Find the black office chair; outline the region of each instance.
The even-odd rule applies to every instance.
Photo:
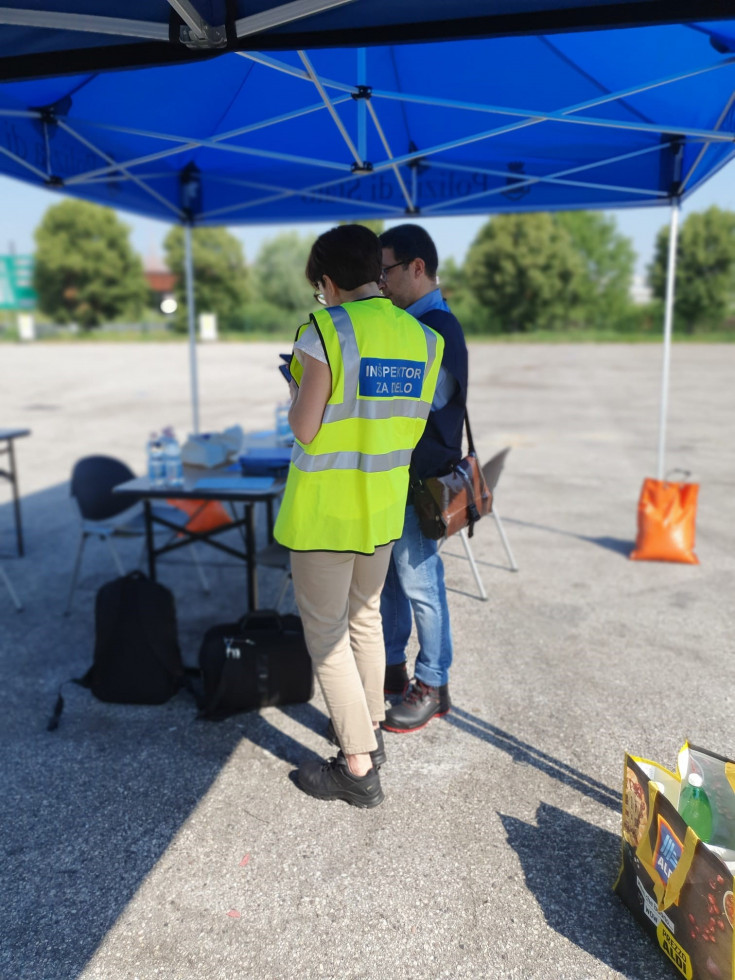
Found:
[[[90,537],[96,537],[106,543],[119,574],[124,576],[125,570],[112,540],[116,537],[135,537],[143,539],[143,550],[145,546],[145,518],[141,502],[131,504],[130,499],[123,494],[113,494],[113,487],[136,477],[133,471],[123,462],[112,457],[98,455],[81,458],[74,466],[71,479],[70,493],[78,508],[81,520],[81,535],[74,566],[68,599],[64,614],[68,616],[76,587],[86,541]],[[183,528],[189,520],[189,515],[177,508],[162,502],[153,504],[152,508],[154,513]],[[192,554],[204,591],[209,593],[209,586],[193,545]]]

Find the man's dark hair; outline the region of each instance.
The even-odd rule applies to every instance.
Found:
[[[429,234],[420,226],[413,224],[403,224],[387,230],[379,236],[380,243],[383,248],[392,248],[397,262],[407,263],[416,258],[420,258],[424,261],[426,274],[431,280],[436,278],[438,263],[438,256],[435,244]]]
[[[317,238],[311,249],[305,271],[307,279],[313,284],[317,283],[327,274],[339,288],[349,291],[365,284],[379,281],[382,267],[382,252],[377,236],[367,227],[357,224],[334,227]]]

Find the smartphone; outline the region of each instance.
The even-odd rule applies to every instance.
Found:
[[[292,377],[288,364],[282,363],[284,364],[279,364],[279,370],[285,379],[287,383],[291,383]]]

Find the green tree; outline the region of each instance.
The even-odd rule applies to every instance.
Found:
[[[353,222],[340,222],[339,225],[352,224],[359,224],[374,232],[377,237],[384,231],[385,222],[380,219],[367,219],[365,220],[356,220]]]
[[[310,238],[303,238],[296,232],[286,232],[264,242],[255,261],[253,270],[256,288],[260,298],[284,310],[302,313],[312,308],[315,304],[312,294],[313,290],[305,277],[305,269],[312,242]]]
[[[579,282],[578,317],[585,325],[598,327],[615,326],[623,323],[631,308],[630,289],[635,260],[635,253],[630,240],[618,231],[615,218],[598,212],[582,211],[556,212],[553,220],[568,233],[574,248],[581,257],[583,264],[583,274]]]
[[[123,316],[138,318],[144,309],[149,293],[140,258],[130,245],[128,227],[120,221],[113,210],[90,203],[68,199],[48,209],[35,232],[36,250],[35,277],[34,282],[42,311],[62,323],[76,323],[86,329]]]
[[[466,282],[477,301],[485,308],[488,320],[505,332],[527,331],[536,328],[552,329],[567,324],[580,299],[584,270],[581,256],[574,248],[569,233],[546,212],[497,215],[481,228],[469,250],[464,268]]]
[[[677,253],[674,312],[675,327],[690,334],[701,328],[719,327],[725,319],[735,290],[735,213],[713,206],[705,211],[691,213],[683,223],[677,243]],[[669,237],[669,229],[666,225],[658,232],[653,262],[649,268],[649,281],[655,296],[660,299],[665,298]]]
[[[242,313],[248,298],[248,272],[241,242],[223,227],[203,227],[192,229],[192,255],[194,290],[194,303],[197,313],[211,312],[216,313],[221,327],[232,328]],[[177,277],[175,294],[179,307],[176,323],[181,328],[185,328],[187,317],[184,228],[180,226],[173,226],[163,242],[168,267]]]

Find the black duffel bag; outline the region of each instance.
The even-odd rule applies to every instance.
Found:
[[[270,706],[307,702],[313,696],[313,680],[311,660],[306,646],[301,618],[291,614],[281,616],[274,610],[258,610],[246,614],[239,622],[214,626],[205,633],[199,653],[199,664],[203,689],[203,702],[199,716],[211,720],[220,720],[235,713]]]

